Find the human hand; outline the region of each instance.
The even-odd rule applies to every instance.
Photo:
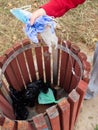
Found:
[[[46,15],[46,13],[44,9],[42,8],[39,9],[32,13],[32,15],[30,19],[30,24],[33,25],[36,19],[41,16],[44,15]]]

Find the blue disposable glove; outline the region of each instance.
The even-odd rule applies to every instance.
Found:
[[[53,17],[50,17],[46,15],[42,16],[41,16],[35,20],[35,22],[31,27],[30,20],[30,19],[27,21],[26,26],[24,30],[26,35],[35,43],[38,43],[38,41],[37,37],[38,33],[42,33],[48,25],[49,27],[50,25],[51,31],[53,34],[54,32],[54,22],[52,18]]]
[[[20,8],[15,8],[17,9],[11,9],[10,12],[18,19],[26,25],[24,29],[23,29],[25,33],[29,38],[29,39],[35,43],[38,43],[38,39],[37,37],[38,33],[40,33],[44,32],[45,28],[48,26],[50,27],[51,31],[51,33],[55,33],[54,30],[55,23],[52,18],[52,17],[45,15],[38,17],[35,21],[33,25],[30,24],[30,19],[32,15],[32,13],[31,13],[26,10],[24,10]],[[50,40],[49,43],[45,43],[47,44],[51,43],[50,41],[52,40]],[[52,37],[52,34],[51,35]]]

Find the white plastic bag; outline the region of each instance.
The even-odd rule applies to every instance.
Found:
[[[53,32],[52,32],[50,27],[48,25],[42,33],[40,33],[42,38],[46,44],[47,44],[49,48],[49,52],[52,53],[52,48],[53,46],[56,50],[57,47],[58,41],[57,35],[56,37],[55,31]]]

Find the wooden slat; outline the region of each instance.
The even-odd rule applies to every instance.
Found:
[[[4,81],[2,79],[2,87],[0,89],[0,94],[10,103],[12,103],[12,100],[9,94],[9,91]]]
[[[18,84],[17,79],[11,67],[11,65],[8,65],[8,66],[4,74],[5,74],[5,76],[9,84],[18,90],[19,88],[20,90],[19,86],[19,82]],[[0,56],[0,66],[2,67],[5,62],[7,59],[7,57],[6,56],[2,56],[1,58]]]
[[[57,85],[60,86],[60,71],[61,59],[61,49],[60,48],[56,48],[58,49],[58,63],[57,61],[58,66],[56,67],[58,67],[57,74]],[[62,45],[62,43],[58,38],[58,45]]]
[[[51,127],[50,121],[47,114],[45,114],[44,117],[46,121],[48,128],[48,130],[52,130]],[[46,130],[47,130],[47,129],[46,128]]]
[[[87,61],[87,57],[85,53],[81,52],[80,53],[79,51],[78,56],[82,63],[83,64],[81,65],[85,64],[85,61]],[[89,82],[89,75],[88,77],[89,73],[88,72],[88,75],[86,76],[81,77],[85,80],[83,81]],[[85,65],[84,66],[83,71],[83,75],[85,72],[85,68],[86,70]]]
[[[17,130],[35,130],[31,124],[27,121],[18,121],[17,128]]]
[[[53,64],[53,84],[55,84],[56,85],[58,81],[58,71],[59,63],[58,65],[59,61],[59,57],[58,52],[60,50],[56,49],[53,48],[52,50]]]
[[[88,83],[89,81],[89,77],[91,68],[91,64],[87,61],[83,61],[82,63],[83,63],[84,72],[83,76],[83,80]]]
[[[71,76],[70,79],[69,89],[68,92],[71,92],[76,86],[79,80],[80,76],[80,66],[79,68],[78,64],[74,58],[72,58],[72,66],[74,70],[72,71],[74,71]],[[79,47],[75,45],[71,45],[71,51],[77,56],[80,51],[80,48]],[[71,63],[71,59],[69,59],[70,61]],[[75,71],[75,76],[74,74]]]
[[[18,130],[17,127],[17,122],[15,120],[14,125],[12,130]]]
[[[77,85],[80,79],[81,73],[80,67],[78,63],[76,62],[75,61],[74,69],[75,75],[72,75],[70,86],[68,92],[70,92],[77,87]]]
[[[29,122],[25,121],[21,121],[15,122],[7,118],[5,118],[3,122],[0,122],[1,123],[3,123],[1,129],[2,130],[35,130],[31,124]]]
[[[66,72],[65,79],[64,86],[66,86],[65,90],[67,90],[65,91],[69,93],[70,87],[70,83],[71,85],[73,75],[72,70],[72,66],[74,69],[76,61],[70,54],[69,57],[67,61],[68,63],[67,62]],[[77,46],[71,45],[70,51],[71,50],[76,56],[78,54],[80,50]],[[72,89],[71,88],[71,90],[72,90]]]
[[[81,52],[78,53],[78,56],[81,62],[82,62],[82,65],[83,65],[83,62],[85,63],[85,61],[87,61],[87,57],[85,53]],[[85,69],[85,67],[83,68],[83,73]],[[85,65],[84,66],[85,66]]]
[[[59,67],[60,59],[59,61],[60,55],[60,49],[52,47],[52,53],[50,53],[51,57],[50,61],[51,59],[51,83],[55,85],[56,85],[60,82],[58,82],[59,76]],[[60,40],[58,38],[58,44],[61,44]]]
[[[44,117],[43,114],[39,114],[39,115],[33,117],[33,120],[36,130],[48,130],[48,128]]]
[[[9,91],[8,87],[5,82],[3,78],[2,80],[2,84],[5,89],[9,95]]]
[[[14,120],[15,118],[15,117],[12,106],[1,94],[0,96],[0,108],[4,114],[5,115],[10,118]]]
[[[66,99],[67,98],[62,98],[62,99],[58,104],[59,109],[60,113],[60,118],[61,126],[61,130],[69,130],[70,120],[70,105]]]
[[[78,55],[79,51],[80,53],[80,48],[77,46],[73,44],[71,46],[71,50],[74,54]]]
[[[77,120],[79,113],[81,109],[82,104],[85,96],[88,85],[87,83],[82,80],[80,80],[80,81],[77,88],[76,89],[77,93],[78,92],[80,96],[78,107],[78,110],[76,116],[76,120]]]
[[[56,110],[56,106],[51,106],[53,107],[48,108],[46,111],[50,120],[52,130],[60,130],[60,122],[59,113],[57,109]]]
[[[22,53],[18,55],[17,58],[19,64],[23,77],[26,84],[28,84],[30,81],[29,75],[27,69],[24,55],[22,54],[24,53]],[[22,45],[19,43],[17,43],[13,46],[15,51],[16,51],[20,48],[22,48]]]
[[[29,71],[31,75],[32,81],[36,80],[36,73],[34,65],[34,60],[32,54],[32,49],[28,49],[30,50],[26,50],[25,52],[27,63],[28,63]],[[31,44],[29,43],[31,42],[27,39],[28,40],[24,40],[22,41],[23,45],[23,46]]]
[[[67,62],[66,62],[68,59],[68,54],[64,52],[62,52],[61,57],[61,61],[60,74],[60,85],[61,87],[65,87],[63,83],[65,81],[66,67]]]
[[[15,122],[7,118],[6,117],[3,125],[2,127],[1,125],[1,130],[16,130],[15,127]]]
[[[68,100],[70,104],[70,129],[68,130],[73,130],[74,128],[76,117],[77,112],[78,108],[79,100],[80,95],[77,93],[75,89],[73,89],[73,90],[68,96]]]
[[[28,122],[28,130],[35,130],[35,128],[32,124]]]
[[[9,92],[6,85],[3,80],[2,80],[0,88],[0,95],[1,95],[5,98],[7,99],[8,98],[4,96],[9,96]],[[2,90],[2,88],[3,88],[3,89]],[[3,92],[3,90],[4,90],[4,91]]]
[[[19,130],[27,130],[28,124],[26,121],[18,121],[17,128]]]
[[[1,127],[4,123],[5,119],[5,117],[3,117],[0,113],[0,125]]]
[[[43,48],[44,55],[43,53],[44,57],[45,69],[46,81],[51,82],[51,67],[50,54],[48,50],[48,48],[49,47],[45,46]]]
[[[66,73],[65,77],[64,84],[65,87],[64,87],[67,93],[68,92],[69,92],[70,83],[72,74],[72,65],[74,64],[74,60],[73,57],[69,56],[68,60],[65,62],[67,62]]]
[[[64,81],[65,83],[65,78],[67,69],[67,65],[68,57],[69,57],[68,53],[67,53],[63,51],[61,51],[61,59],[60,72],[60,86],[64,88],[65,88],[65,84]],[[63,46],[66,47],[65,43],[63,43]],[[67,46],[70,47],[70,45]],[[68,44],[67,42],[66,44]]]
[[[80,79],[80,74],[82,73],[80,72],[80,67],[79,65],[75,59],[73,63],[73,68],[74,70],[73,71],[74,71],[71,76],[71,78],[70,78],[70,85],[69,85],[69,89],[68,92],[71,92],[74,88],[76,88],[77,85]],[[74,45],[71,46],[71,50],[75,55],[78,56],[78,54],[80,52],[80,48]],[[74,72],[75,72],[75,73]],[[74,74],[73,74],[74,73]]]
[[[36,47],[35,50],[37,61],[38,70],[39,76],[40,79],[44,79],[43,72],[43,67],[42,54],[41,47]]]
[[[19,69],[16,59],[15,57],[11,62],[10,65],[13,72],[16,78],[16,80],[19,85],[18,89],[17,87],[16,90],[21,90],[22,89],[24,85],[23,82]],[[11,48],[9,49],[5,52],[5,55],[7,56],[7,60],[14,52],[13,48]],[[14,85],[14,87],[15,87],[15,86]]]
[[[81,61],[86,61],[87,59],[87,57],[85,53],[81,52],[80,53],[79,51],[78,56]]]
[[[84,69],[85,70],[89,72],[91,70],[91,66],[89,62],[87,61],[83,61],[83,65]]]

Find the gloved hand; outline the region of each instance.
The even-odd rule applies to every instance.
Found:
[[[32,13],[32,15],[30,19],[30,24],[33,25],[36,19],[41,16],[46,15],[46,13],[44,9],[42,8],[39,9]]]
[[[32,41],[35,43],[39,43],[38,42],[37,36],[39,32],[40,33],[44,32],[45,28],[48,26],[50,26],[51,33],[54,33],[54,28],[55,24],[52,18],[52,17],[45,15],[38,17],[35,21],[33,25],[31,27],[30,20],[27,21],[26,26],[24,29],[24,30],[26,34],[31,40]]]

